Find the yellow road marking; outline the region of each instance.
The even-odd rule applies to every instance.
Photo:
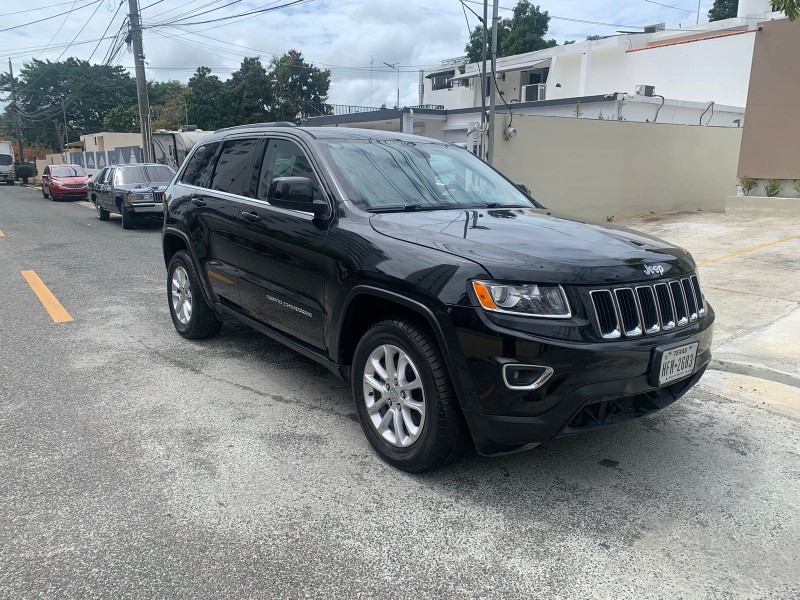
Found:
[[[70,322],[74,320],[33,270],[20,272],[49,314],[54,323],[61,323]]]
[[[235,281],[232,280],[214,271],[209,269],[208,274],[210,277],[229,285],[235,285]]]
[[[0,231],[0,237],[5,237],[5,235],[3,231],[1,229]]]
[[[789,237],[783,239],[767,243],[730,254],[698,263],[698,267],[704,265],[724,260],[752,252],[774,245],[797,239],[800,239],[800,235],[797,235]]]
[[[631,219],[644,218],[650,216],[664,214],[674,212],[672,209],[665,209],[667,210],[653,211],[637,215],[625,216],[617,218],[613,218],[612,222],[627,220]]]

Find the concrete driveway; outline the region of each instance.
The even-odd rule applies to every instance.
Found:
[[[0,598],[370,598],[465,597],[662,598],[797,597],[800,593],[800,448],[798,387],[726,371],[711,371],[689,395],[663,412],[620,427],[548,443],[533,451],[492,460],[471,456],[445,470],[415,477],[389,468],[373,455],[359,428],[346,386],[315,364],[242,327],[227,324],[219,338],[191,343],[174,333],[167,309],[158,225],[123,232],[117,219],[102,224],[85,203],[51,203],[32,190],[17,188],[0,191],[0,378]],[[799,241],[790,241],[702,267],[703,286],[719,315],[719,352],[779,322],[797,310]],[[703,214],[667,216],[627,224],[682,243],[704,261],[789,235],[785,231]],[[73,320],[55,324],[33,293],[21,272],[33,270]],[[763,272],[767,256],[779,257],[786,270]],[[710,242],[708,228],[716,227],[720,242]]]

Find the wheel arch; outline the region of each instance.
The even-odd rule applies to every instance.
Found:
[[[469,394],[460,378],[454,375],[460,371],[456,358],[450,350],[457,341],[450,340],[433,310],[418,300],[380,288],[361,285],[353,288],[345,299],[340,314],[345,315],[340,320],[330,347],[335,354],[331,357],[349,375],[356,346],[367,329],[376,322],[394,316],[408,318],[423,326],[433,334],[446,365],[459,402],[463,408],[469,408]]]

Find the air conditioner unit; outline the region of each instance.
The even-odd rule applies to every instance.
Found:
[[[655,92],[655,86],[647,85],[637,85],[635,91],[636,95],[650,97],[654,96]]]
[[[644,27],[644,33],[654,33],[662,31],[665,31],[665,23],[661,23],[657,24],[649,25]]]

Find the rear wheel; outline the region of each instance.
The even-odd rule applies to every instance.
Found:
[[[180,250],[173,255],[168,268],[167,288],[170,313],[175,327],[179,334],[188,339],[201,339],[213,336],[220,330],[222,323],[206,302],[203,295],[198,275],[188,251]]]
[[[367,331],[358,344],[353,361],[352,390],[363,431],[375,451],[387,462],[400,469],[411,472],[422,472],[440,467],[456,459],[469,448],[470,440],[443,358],[436,342],[428,331],[415,323],[402,319],[393,319],[379,322]]]
[[[108,211],[101,207],[99,200],[96,197],[94,200],[97,215],[99,220],[104,221],[108,221],[110,213]]]
[[[13,186],[14,184],[14,180],[7,180],[6,183],[9,186]]]

